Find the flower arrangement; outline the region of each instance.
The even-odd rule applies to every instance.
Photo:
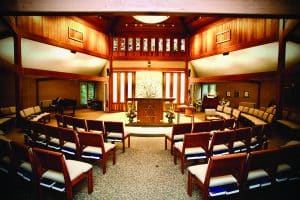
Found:
[[[175,118],[175,112],[172,110],[168,110],[166,113],[165,117],[168,118],[168,122],[171,123],[172,123],[174,118]]]
[[[129,119],[129,123],[132,123],[134,118],[137,116],[136,112],[132,109],[130,109],[126,114],[126,115]]]

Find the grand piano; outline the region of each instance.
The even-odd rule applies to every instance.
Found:
[[[64,112],[67,110],[71,110],[72,112],[68,114],[74,116],[75,115],[76,105],[76,101],[77,100],[64,98],[58,97],[54,100],[53,100],[51,105],[50,106],[56,113],[63,114],[67,114],[67,113]]]

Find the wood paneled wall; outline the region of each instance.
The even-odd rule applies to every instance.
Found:
[[[38,81],[38,99],[39,101],[44,100],[52,100],[57,98],[58,97],[66,98],[70,99],[74,99],[77,101],[77,105],[80,105],[80,81],[76,80],[42,80]]]
[[[107,58],[109,54],[109,40],[108,36],[104,33],[93,29],[83,24],[76,21],[72,17],[58,16],[21,16],[17,18],[18,22],[18,26],[23,36],[28,37],[38,36],[45,39],[45,40],[49,39],[48,43],[55,43],[55,45],[63,47],[67,47],[71,46],[75,49],[81,50],[88,53],[87,51],[94,52],[102,57]],[[82,41],[75,40],[69,37],[69,30],[70,28],[76,31],[76,34],[79,34],[80,38],[82,35]]]
[[[223,98],[230,101],[231,108],[232,107],[238,107],[240,101],[241,102],[250,102],[257,103],[258,101],[258,91],[259,87],[257,83],[245,82],[224,82],[220,83],[216,84],[217,93],[219,97],[220,101]],[[246,90],[249,94],[249,97],[244,97],[244,93]],[[234,94],[235,92],[239,92],[239,96],[235,98]],[[225,93],[230,92],[230,97],[227,97]]]
[[[276,90],[277,90],[276,86],[276,82],[275,80],[272,80],[268,81],[262,81],[261,84],[260,102],[260,106],[265,107],[269,106],[270,103],[276,103]]]
[[[3,69],[0,66],[0,92],[0,107],[9,106],[14,106],[16,102],[15,95],[15,81],[14,72],[12,71],[7,70]]]
[[[21,108],[21,109],[30,107],[38,105],[37,99],[36,80],[35,78],[25,77],[22,80],[22,93],[21,100],[23,108]]]
[[[223,19],[215,22],[201,29],[190,38],[190,58],[195,59],[200,58],[231,51],[258,45],[275,41],[278,39],[278,19],[235,18],[236,19]],[[221,42],[217,44],[217,40]]]

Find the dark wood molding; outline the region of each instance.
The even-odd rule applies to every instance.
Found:
[[[152,71],[169,72],[184,72],[186,71],[185,68],[153,68],[149,67],[151,68],[141,67],[129,67],[131,68],[127,67],[125,68],[119,67],[121,68],[116,67],[114,69],[113,67],[113,72],[121,71],[124,72],[128,72],[145,71]]]
[[[108,82],[109,78],[108,77],[92,76],[88,75],[84,75],[69,73],[60,72],[52,71],[42,70],[27,68],[23,68],[23,70],[22,74],[25,75],[31,76],[35,76],[38,78],[44,77],[48,78],[67,79],[71,79],[87,81]]]
[[[189,78],[189,82],[192,83],[209,83],[218,82],[237,81],[261,80],[267,80],[274,79],[276,76],[276,72],[274,71],[270,72],[263,72],[259,73],[241,74],[229,75],[219,76],[205,77],[193,78]]]
[[[227,15],[250,16],[264,15],[269,16],[281,16],[292,17],[299,16],[299,8],[300,2],[293,0],[277,0],[275,4],[273,0],[253,0],[249,1],[241,0],[236,0],[233,4],[231,0],[211,0],[207,1],[191,0],[182,1],[180,0],[165,0],[139,1],[139,4],[134,1],[128,1],[125,3],[121,0],[108,0],[104,1],[94,0],[89,0],[88,2],[79,0],[74,0],[71,2],[68,0],[54,0],[50,1],[36,0],[34,2],[31,0],[25,0],[21,1],[5,1],[1,3],[0,12],[3,14],[44,14],[48,15],[52,14],[59,15],[63,14],[66,15],[74,15],[74,13],[81,14],[96,14],[113,12],[118,15],[131,13],[146,14],[152,13],[157,14],[171,14],[175,15],[184,12],[186,15],[196,13],[210,15]]]
[[[12,37],[16,34],[12,31],[10,30],[3,32],[0,33],[0,39],[4,39],[8,37]]]

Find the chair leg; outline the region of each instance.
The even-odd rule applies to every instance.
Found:
[[[88,192],[89,194],[93,192],[93,173],[92,168],[87,172],[87,176],[88,188]]]
[[[177,162],[177,150],[175,149],[173,157],[174,157],[174,163],[176,166]]]
[[[113,165],[115,165],[116,161],[116,148],[113,148],[112,152],[113,156]]]
[[[181,173],[184,174],[184,168],[185,160],[184,155],[181,154],[180,156],[181,160]]]
[[[72,188],[73,187],[66,187],[66,192],[65,190],[66,194],[66,199],[68,200],[72,200],[73,199]]]
[[[122,146],[123,150],[123,154],[125,151],[125,140],[124,139],[122,140],[123,148]]]
[[[188,173],[188,182],[187,187],[188,185],[187,192],[189,196],[192,196],[193,186],[192,179],[192,175],[189,171]]]
[[[167,137],[165,135],[165,150],[167,150]]]
[[[107,157],[105,156],[103,156],[101,160],[102,170],[103,168],[103,174],[107,173],[106,172],[106,163]]]
[[[174,154],[173,150],[174,146],[174,142],[171,142],[171,148],[170,146],[171,150],[171,155],[173,155]]]
[[[130,135],[128,135],[128,148],[130,148]]]

